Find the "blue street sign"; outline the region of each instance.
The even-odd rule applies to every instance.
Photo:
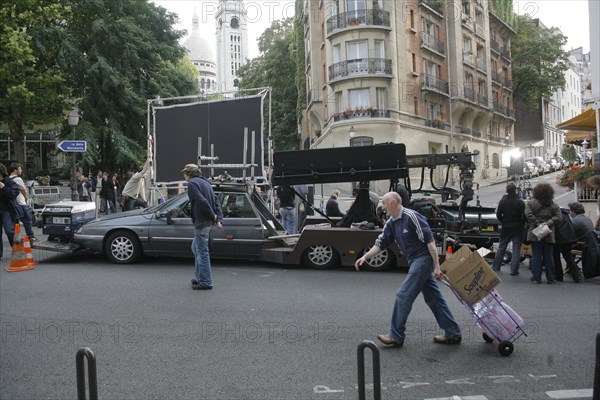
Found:
[[[87,142],[83,140],[76,140],[74,141],[63,141],[58,144],[58,148],[64,152],[86,152],[87,150]]]

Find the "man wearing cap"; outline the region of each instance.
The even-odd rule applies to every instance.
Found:
[[[222,228],[223,215],[220,204],[215,195],[209,181],[201,176],[200,168],[195,164],[187,164],[182,171],[184,177],[188,184],[188,196],[190,200],[191,219],[195,227],[195,233],[192,245],[192,250],[195,256],[195,279],[192,279],[192,289],[197,290],[212,290],[212,278],[210,258],[208,245],[210,230],[214,224],[217,228]]]

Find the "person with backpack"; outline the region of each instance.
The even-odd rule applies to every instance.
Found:
[[[15,226],[22,217],[22,210],[16,200],[16,199],[20,192],[20,189],[16,182],[10,177],[4,164],[0,163],[0,236],[0,261],[3,257],[3,247],[1,238],[2,234],[2,230],[4,230],[11,247],[13,246],[14,232]]]

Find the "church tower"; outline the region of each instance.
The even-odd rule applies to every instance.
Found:
[[[199,18],[195,8],[192,18],[192,33],[183,44],[188,53],[190,60],[199,72],[199,76],[197,80],[199,93],[203,94],[205,93],[210,94],[218,91],[217,76],[217,69],[215,60],[213,56],[212,51],[207,41],[200,32],[199,25]]]
[[[216,16],[216,27],[217,49],[218,58],[217,63],[218,72],[217,77],[220,91],[231,91],[237,89],[238,81],[237,73],[240,66],[244,65],[249,57],[248,50],[247,11],[244,7],[243,0],[219,0],[219,4]]]

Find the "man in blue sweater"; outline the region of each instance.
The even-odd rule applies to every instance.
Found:
[[[192,250],[195,256],[195,279],[192,279],[192,289],[197,290],[212,290],[212,276],[210,258],[208,245],[210,231],[214,224],[217,228],[222,228],[223,215],[220,204],[213,191],[212,186],[208,180],[201,176],[200,168],[195,164],[187,164],[182,171],[185,179],[188,183],[188,195],[190,202],[191,219],[195,227],[195,232],[194,239],[192,243]]]
[[[418,294],[422,293],[425,301],[433,313],[439,326],[444,330],[445,334],[433,336],[434,343],[459,344],[461,340],[461,331],[434,279],[439,279],[441,273],[435,241],[425,217],[413,210],[402,207],[402,200],[399,194],[395,192],[390,192],[383,196],[383,207],[390,217],[372,248],[354,264],[357,270],[368,260],[390,245],[395,240],[401,252],[407,259],[409,263],[409,270],[406,278],[397,293],[391,323],[391,329],[387,335],[378,335],[378,340],[387,345],[401,347],[405,339],[405,326],[413,304]]]

